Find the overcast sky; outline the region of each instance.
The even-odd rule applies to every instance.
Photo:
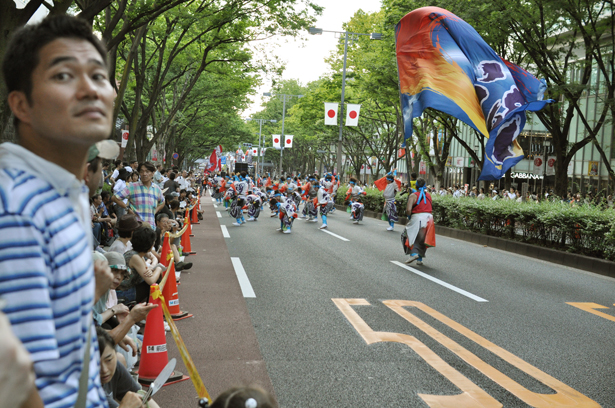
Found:
[[[278,37],[268,40],[271,45],[267,52],[278,57],[285,63],[286,67],[282,79],[297,79],[304,85],[311,81],[316,80],[328,70],[328,66],[324,61],[335,48],[337,41],[337,35],[333,33],[324,33],[320,35],[312,35],[306,34],[299,38],[295,39],[291,37]],[[318,19],[315,26],[325,30],[342,31],[342,24],[349,21],[354,14],[360,9],[369,13],[379,11],[381,7],[381,0],[311,0],[316,4],[324,7],[323,13]],[[241,115],[248,118],[252,113],[261,110],[262,93],[271,90],[271,80],[264,77],[264,85],[257,89],[257,93],[252,99],[254,103]],[[47,13],[46,7],[41,7],[31,21],[37,21],[43,18]],[[14,0],[18,7],[22,9],[29,0]],[[258,54],[254,56],[259,59],[264,56]]]
[[[283,75],[283,79],[297,79],[304,85],[317,79],[328,70],[328,66],[324,61],[335,48],[337,42],[336,33],[324,33],[320,35],[311,35],[307,34],[307,38],[297,39],[282,37],[277,37],[271,40],[280,46],[271,48],[267,51],[277,56],[287,65]],[[360,9],[369,13],[379,11],[381,7],[381,0],[311,0],[316,4],[326,7],[314,26],[325,30],[342,31],[342,24],[349,21],[354,14]],[[261,110],[262,92],[268,92],[271,88],[270,79],[265,79],[264,85],[257,89],[257,93],[252,99],[254,103],[244,112],[243,116],[248,117],[253,113]]]

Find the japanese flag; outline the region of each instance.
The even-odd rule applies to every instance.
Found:
[[[347,107],[346,122],[346,126],[358,126],[358,122],[361,104],[348,104]]]
[[[281,147],[281,136],[279,135],[272,135],[273,137],[273,147],[277,149],[280,149]]]
[[[294,135],[285,135],[284,146],[286,148],[292,148],[293,140]]]
[[[330,125],[337,126],[338,106],[340,105],[337,103],[325,103],[325,125]]]
[[[258,154],[258,150],[257,148],[253,148],[252,150],[252,154],[253,156],[257,156]]]

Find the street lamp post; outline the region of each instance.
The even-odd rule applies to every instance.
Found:
[[[268,122],[275,123],[278,121],[274,119],[270,120],[266,119],[263,119],[247,118],[246,121],[257,121],[259,124],[259,137],[258,152],[258,156],[261,157],[260,162],[260,164],[258,158],[257,161],[259,164],[259,171],[262,172],[262,167],[264,163],[264,159],[262,157],[262,149],[261,145],[262,133],[262,128],[263,122]],[[264,142],[263,145],[264,147]]]
[[[337,173],[340,174],[342,170],[342,151],[343,129],[345,90],[347,55],[349,36],[369,36],[373,40],[378,40],[382,39],[382,34],[378,33],[356,33],[345,31],[334,31],[319,29],[321,28],[310,27],[308,30],[311,35],[320,35],[324,32],[329,32],[341,34],[344,34],[345,38],[343,64],[341,100],[340,113],[339,117],[340,119],[338,143],[337,144]]]
[[[544,151],[543,168],[543,176],[541,184],[541,190],[542,198],[543,200],[545,196],[544,185],[546,176],[547,162],[547,149],[550,145],[550,141],[545,138],[543,142]]]
[[[295,97],[300,98],[304,96],[302,95],[279,94],[272,95],[274,96],[283,96],[283,108],[282,127],[281,134],[280,157],[280,176],[282,176],[282,163],[284,146],[285,136],[284,132],[285,114],[287,96],[290,100],[290,98]],[[271,97],[272,93],[268,92],[262,94],[265,96]]]

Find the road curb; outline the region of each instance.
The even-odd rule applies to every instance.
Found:
[[[436,225],[436,234],[498,249],[558,264],[575,268],[594,273],[615,278],[615,262],[605,260],[534,245],[516,241],[453,228]],[[380,219],[381,213],[368,210],[364,210],[364,216],[377,219]],[[398,224],[405,225],[408,220],[404,217],[400,217]],[[346,211],[346,206],[340,205],[336,205],[337,210]]]

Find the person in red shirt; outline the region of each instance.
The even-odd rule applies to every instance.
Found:
[[[411,263],[416,260],[418,265],[422,265],[426,250],[428,246],[435,246],[435,242],[431,245],[427,245],[425,241],[430,228],[434,228],[432,212],[432,198],[426,188],[425,179],[419,178],[416,182],[417,191],[409,196],[406,212],[410,219],[402,236],[402,242],[405,252],[408,257],[405,263]]]

